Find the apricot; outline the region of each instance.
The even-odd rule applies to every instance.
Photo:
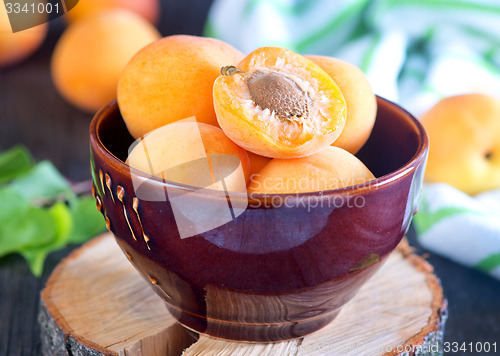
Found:
[[[133,137],[137,138],[154,129],[186,117],[195,116],[197,121],[218,126],[213,104],[212,93],[214,81],[220,75],[220,68],[228,63],[237,63],[243,58],[243,54],[230,45],[215,39],[184,35],[176,35],[166,37],[147,46],[138,52],[130,61],[125,68],[119,81],[117,94],[120,111],[129,131]]]
[[[375,122],[377,107],[376,97],[366,76],[358,67],[337,58],[314,55],[306,55],[305,57],[317,64],[330,75],[339,87],[345,99],[347,107],[347,116],[345,125],[342,132],[332,145],[342,148],[354,154],[364,145],[370,135]]]
[[[257,174],[252,176],[247,189],[248,193],[264,193],[268,194],[297,193],[320,191],[336,189],[350,186],[367,182],[375,178],[368,168],[357,158],[347,151],[337,147],[330,146],[314,154],[302,158],[288,159],[273,159]]]
[[[247,151],[248,156],[250,161],[250,169],[251,175],[259,173],[260,171],[272,158],[261,156],[256,154],[249,151]]]
[[[446,183],[468,194],[473,195],[500,188],[500,100],[494,96],[476,93],[469,93],[447,97],[439,101],[420,118],[429,138],[429,152],[424,179],[429,182],[441,182]]]
[[[12,31],[7,12],[2,10],[0,13],[0,67],[4,67],[18,62],[28,57],[32,54],[39,48],[46,36],[48,28],[47,22],[42,24],[25,30],[13,33]]]
[[[141,1],[133,0],[80,0],[76,5],[76,6],[66,13],[66,18],[71,22],[75,21],[104,10],[109,10],[119,8],[124,8],[132,11],[140,15],[152,24],[157,24],[159,19],[160,11],[160,5],[158,0],[139,0]]]
[[[229,138],[245,149],[262,156],[277,158],[293,158],[312,154],[334,142],[340,134],[344,126],[346,118],[346,103],[339,88],[332,78],[318,66],[304,57],[286,49],[271,47],[264,47],[256,50],[243,59],[236,67],[224,67],[222,75],[214,82],[214,105],[219,124]]]
[[[53,81],[60,94],[68,101],[84,111],[94,112],[116,98],[116,87],[122,70],[133,55],[140,49],[160,37],[158,31],[148,22],[138,15],[128,10],[111,10],[87,17],[70,25],[58,41],[52,56],[51,69]]]
[[[227,138],[221,129],[211,125],[195,122],[178,121],[161,127],[152,131],[139,140],[128,156],[127,162],[131,167],[154,176],[179,183],[200,187],[233,191],[244,191],[249,177],[249,160],[246,152]],[[221,185],[223,178],[225,186]]]

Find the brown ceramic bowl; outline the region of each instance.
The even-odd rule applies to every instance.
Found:
[[[335,318],[343,306],[376,271],[398,244],[408,229],[420,190],[428,148],[427,137],[420,123],[400,107],[382,98],[378,98],[378,114],[372,135],[358,155],[378,178],[371,182],[342,189],[312,193],[268,196],[237,194],[230,198],[232,204],[244,202],[249,205],[241,214],[225,224],[187,238],[181,238],[173,211],[173,198],[188,194],[210,214],[214,202],[228,204],[227,197],[199,191],[195,188],[159,179],[132,169],[124,163],[133,140],[128,133],[115,102],[97,112],[90,126],[91,160],[97,206],[104,216],[109,230],[114,233],[117,242],[130,261],[165,301],[170,312],[187,328],[217,337],[249,341],[276,341],[300,337],[320,329]],[[136,181],[141,182],[140,191],[133,186]]]

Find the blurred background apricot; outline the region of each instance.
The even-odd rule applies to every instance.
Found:
[[[48,29],[48,23],[43,23],[38,26],[21,31],[13,33],[12,30],[7,13],[0,8],[0,68],[3,67],[14,64],[30,56],[39,48],[46,37]],[[39,15],[45,17],[47,16]]]
[[[160,4],[159,0],[79,0],[77,5],[70,11],[66,15],[67,21],[72,22],[81,19],[87,16],[95,14],[101,11],[116,9],[122,9],[122,8],[130,10],[140,15],[152,24],[157,25],[159,20],[160,12]]]
[[[52,76],[55,86],[64,98],[77,107],[88,112],[95,112],[116,98],[116,88],[121,71],[136,52],[148,44],[160,38],[160,34],[153,25],[135,13],[124,9],[114,9],[93,14],[71,24],[58,41],[53,53],[51,67]]]

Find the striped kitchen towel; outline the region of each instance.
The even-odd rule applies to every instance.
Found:
[[[413,217],[413,222],[419,237],[419,242],[428,249],[468,266],[477,268],[500,279],[500,189],[477,195],[472,197],[455,188],[443,183],[426,184],[419,202],[418,213]]]
[[[318,54],[341,58],[361,68],[367,76],[376,94],[397,102],[418,117],[444,97],[471,92],[500,96],[500,1],[496,0],[215,0],[209,14],[205,29],[205,36],[220,38],[247,54],[260,46],[281,46],[303,54]],[[444,184],[425,184],[419,206],[419,211],[414,220],[420,241],[424,247],[469,266],[475,267],[500,279],[500,191],[489,192],[473,197]]]

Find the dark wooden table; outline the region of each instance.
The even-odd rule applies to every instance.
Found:
[[[89,165],[88,128],[92,115],[80,112],[63,100],[55,90],[50,78],[49,67],[52,50],[64,27],[60,19],[51,22],[49,35],[42,47],[35,55],[20,64],[0,71],[0,151],[17,144],[23,144],[33,151],[36,159],[49,159],[70,179],[78,181],[90,178]],[[446,326],[445,341],[452,343],[457,342],[459,346],[464,342],[469,349],[469,343],[484,342],[497,343],[497,350],[500,355],[500,282],[481,273],[464,267],[431,253],[429,258],[442,282],[449,304],[449,319]],[[39,293],[53,268],[75,247],[69,247],[50,255],[46,262],[44,275],[40,278],[34,277],[21,257],[13,255],[0,259],[0,356],[40,355],[39,329],[37,323]],[[162,5],[162,18],[159,28],[163,35],[180,33],[200,35],[211,0],[163,0]],[[481,353],[457,351],[446,353],[452,355],[476,355]],[[413,231],[409,232],[410,243],[418,247]],[[421,254],[427,252],[420,249]]]

